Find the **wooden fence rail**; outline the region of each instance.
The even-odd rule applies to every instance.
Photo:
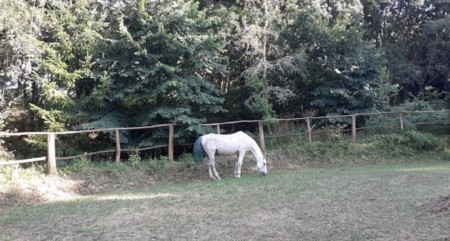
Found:
[[[168,160],[174,160],[174,127],[178,125],[170,124],[162,124],[158,125],[137,127],[122,127],[108,128],[89,130],[67,131],[57,132],[24,132],[18,133],[0,132],[0,137],[39,135],[46,135],[47,139],[47,156],[20,160],[0,160],[0,166],[7,165],[14,165],[42,161],[48,161],[48,174],[55,174],[57,171],[56,160],[63,160],[73,159],[81,157],[106,153],[115,153],[115,161],[120,163],[121,153],[124,152],[149,150],[159,148],[168,148]],[[314,125],[312,125],[312,120],[330,119],[337,118],[351,118],[351,142],[355,144],[357,136],[357,130],[361,130],[376,127],[363,127],[357,128],[357,116],[364,116],[387,115],[394,115],[398,117],[398,127],[404,131],[404,116],[411,114],[431,113],[442,114],[449,114],[450,110],[442,110],[440,111],[411,111],[389,112],[365,113],[361,114],[311,117],[280,119],[276,119],[271,121],[257,120],[245,120],[228,122],[203,124],[202,126],[215,127],[219,135],[221,132],[221,126],[248,123],[258,123],[258,128],[259,142],[262,150],[265,151],[265,143],[264,126],[273,122],[286,121],[304,121],[306,125],[306,132],[309,142],[313,142],[313,133],[317,133],[321,131],[314,131]],[[56,149],[55,142],[58,135],[65,135],[85,133],[91,133],[93,132],[114,132],[115,149],[100,151],[65,157],[56,157]],[[162,145],[132,149],[122,149],[120,142],[120,131],[127,130],[136,130],[153,129],[155,128],[168,128],[168,138],[167,145]],[[290,134],[284,134],[276,137],[283,137]],[[378,127],[388,128],[393,126],[380,126]],[[445,125],[448,125],[449,120],[447,117]],[[429,125],[434,123],[425,123]]]

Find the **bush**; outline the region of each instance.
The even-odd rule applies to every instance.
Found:
[[[147,164],[147,170],[149,174],[154,174],[160,171],[164,171],[168,169],[171,165],[172,162],[169,161],[167,157],[163,156],[158,160],[159,159],[150,159]]]
[[[365,140],[374,152],[378,152],[381,155],[385,157],[394,157],[414,155],[415,151],[409,144],[408,146],[408,141],[403,134],[393,133],[391,134],[383,134],[375,135],[368,137]]]
[[[384,134],[374,135],[370,137],[367,137],[366,141],[370,143],[383,150],[388,151],[395,156],[412,154],[416,152],[429,151],[437,150],[442,149],[443,145],[441,140],[437,137],[429,133],[422,133],[414,130],[399,134],[395,133],[389,134]]]
[[[444,149],[444,160],[449,161],[450,161],[450,147],[446,146]],[[447,144],[448,146],[448,143]]]
[[[9,160],[14,159],[14,154],[6,149],[3,145],[4,145],[5,141],[2,139],[0,139],[0,160]]]
[[[11,171],[12,171],[14,167],[12,165],[9,165],[5,166],[0,166],[0,184],[6,183],[10,181],[11,181]]]
[[[76,158],[72,163],[65,165],[61,168],[62,171],[68,173],[78,173],[83,171],[91,167],[91,164],[87,157],[83,156],[82,157]]]
[[[185,164],[186,167],[190,167],[196,164],[192,155],[192,153],[185,153],[181,155],[177,158],[177,162]]]
[[[128,158],[128,160],[131,166],[133,167],[137,167],[141,161],[141,158],[138,152],[139,151],[134,151]]]
[[[408,145],[417,150],[422,151],[426,151],[437,150],[441,148],[442,148],[442,146],[439,138],[429,133],[422,133],[415,131],[407,131],[404,136],[407,140],[407,145]]]

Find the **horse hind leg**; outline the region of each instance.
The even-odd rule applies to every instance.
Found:
[[[214,174],[213,176],[212,168],[210,164],[210,161],[208,157],[207,158],[206,156],[205,161],[208,167],[208,172],[211,179],[215,179]]]
[[[206,164],[208,167],[208,169],[209,177],[214,180],[215,178],[216,180],[216,178],[213,173],[212,168],[212,166],[211,159],[207,158],[206,160]]]
[[[215,167],[215,160],[214,155],[212,155],[208,154],[208,163],[207,161],[209,175],[211,179],[216,180],[216,179],[221,180],[221,179]]]
[[[221,180],[221,178],[218,173],[215,167],[215,164],[213,160],[212,164],[212,168],[214,175],[215,176],[217,180]]]
[[[214,175],[213,174],[211,165],[208,164],[208,170],[210,178],[214,180],[216,179]]]

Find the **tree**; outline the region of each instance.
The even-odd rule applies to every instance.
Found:
[[[0,0],[0,104],[0,124],[0,129],[6,128],[24,130],[35,127],[29,120],[28,104],[36,101],[40,94],[36,90],[36,82],[33,77],[33,72],[37,67],[35,62],[40,56],[40,48],[35,38],[41,33],[41,26],[45,24],[45,20],[43,12],[39,5],[35,5],[26,1],[10,1]],[[9,117],[9,122],[5,122],[6,117]]]
[[[187,131],[199,131],[199,124],[205,122],[207,115],[225,111],[221,106],[223,99],[220,92],[213,83],[215,76],[222,76],[226,71],[223,61],[223,43],[212,34],[213,20],[208,18],[206,12],[199,9],[198,4],[191,1],[174,1],[147,2],[129,1],[108,6],[110,28],[101,46],[103,57],[97,60],[93,67],[99,82],[84,102],[85,111],[89,114],[90,120],[81,127],[85,128],[123,126],[141,126],[165,123],[173,123],[187,125]],[[125,132],[123,140],[128,140],[130,145],[143,145],[158,139],[159,133],[152,133],[153,137],[141,132],[138,137]]]
[[[104,15],[97,10],[102,6],[94,1],[88,0],[69,2],[61,0],[48,1],[45,9],[46,17],[50,22],[43,28],[44,34],[38,39],[42,55],[35,63],[39,66],[34,75],[40,93],[38,101],[31,104],[31,109],[42,122],[41,127],[48,130],[57,131],[65,130],[69,127],[78,123],[81,116],[78,102],[91,92],[96,82],[91,67],[100,53],[96,49],[99,42],[102,38],[102,31],[107,26]]]
[[[297,96],[302,96],[295,105],[315,112],[320,115],[331,114],[346,114],[364,112],[387,103],[385,95],[394,89],[386,80],[387,75],[383,69],[383,58],[379,51],[363,40],[364,32],[360,25],[360,20],[357,14],[346,14],[336,17],[331,23],[320,15],[305,11],[301,13],[292,25],[290,30],[285,32],[283,36],[284,41],[293,49],[294,53],[305,56],[302,61],[297,61],[297,70],[287,76],[295,80]]]
[[[230,23],[226,25],[226,29],[231,29],[226,37],[227,41],[227,55],[229,60],[230,72],[230,84],[228,85],[227,106],[233,107],[233,110],[238,110],[232,116],[237,116],[257,119],[262,118],[269,118],[274,116],[273,103],[284,103],[291,99],[294,95],[288,86],[287,80],[279,80],[275,74],[280,67],[284,53],[284,49],[278,43],[279,34],[291,17],[295,15],[297,8],[295,1],[263,0],[254,0],[250,1],[236,1],[232,7],[228,7],[228,19]]]
[[[399,85],[399,92],[397,101],[401,102],[421,95],[431,88],[440,93],[445,92],[445,84],[448,79],[449,68],[444,66],[448,66],[448,59],[443,56],[448,56],[448,42],[445,41],[449,35],[447,30],[449,25],[448,18],[448,14],[450,11],[450,3],[447,1],[438,1],[428,0],[424,1],[412,0],[380,1],[362,0],[364,8],[364,20],[367,31],[365,38],[376,43],[377,47],[386,53],[388,72],[389,70],[391,82]]]

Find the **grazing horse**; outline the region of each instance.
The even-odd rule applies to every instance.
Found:
[[[230,155],[237,154],[238,158],[235,167],[234,174],[236,178],[240,178],[242,162],[246,151],[251,151],[257,160],[257,167],[261,175],[267,175],[267,165],[266,160],[261,150],[255,141],[249,136],[243,132],[240,131],[233,134],[224,135],[214,134],[207,134],[200,137],[195,141],[193,152],[194,160],[199,163],[203,158],[205,152],[207,157],[205,159],[208,166],[209,176],[213,179],[221,179],[215,168],[215,155]]]

